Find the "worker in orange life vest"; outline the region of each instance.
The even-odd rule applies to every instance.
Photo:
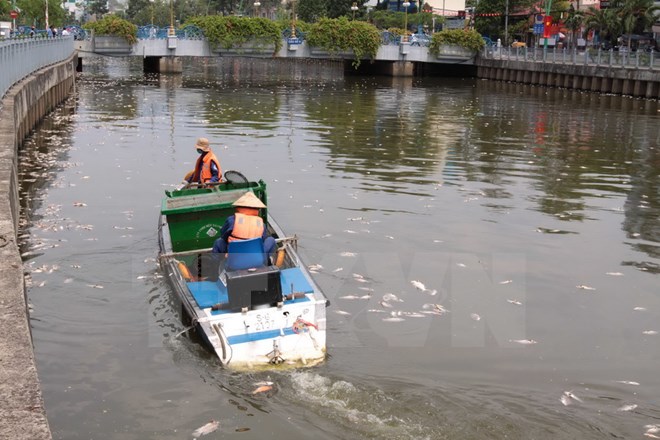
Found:
[[[215,241],[212,252],[215,253],[226,254],[228,249],[228,243],[235,240],[243,240],[262,237],[264,254],[269,258],[274,252],[276,247],[276,243],[274,238],[268,234],[267,229],[262,219],[259,215],[259,209],[267,207],[251,192],[247,192],[232,204],[236,207],[235,214],[227,218],[221,230],[221,237]]]
[[[207,138],[199,138],[197,141],[195,146],[196,150],[200,155],[196,163],[194,170],[186,175],[185,180],[189,183],[198,183],[203,184],[220,182],[222,174],[220,163],[210,148],[209,141]]]

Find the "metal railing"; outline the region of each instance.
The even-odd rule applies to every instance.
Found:
[[[146,26],[142,26],[138,28],[137,38],[141,40],[156,39],[166,39],[169,35],[169,27],[159,27],[152,25],[148,25]],[[177,39],[184,40],[200,40],[204,39],[203,31],[198,27],[193,25],[189,25],[182,28],[176,29],[175,32]]]
[[[0,76],[0,98],[4,97],[7,91],[17,82],[34,72],[49,65],[68,59],[74,52],[74,41],[73,36],[51,38],[32,38],[10,39],[0,41],[0,65],[2,69]]]
[[[603,66],[615,68],[644,69],[660,69],[660,53],[653,51],[649,52],[643,51],[630,52],[626,51],[602,50],[598,48],[589,48],[585,50],[549,48],[521,48],[487,47],[482,51],[481,56],[487,59],[491,59],[548,63],[557,64],[591,66]]]

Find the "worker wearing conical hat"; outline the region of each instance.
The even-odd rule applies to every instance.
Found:
[[[253,192],[247,192],[232,204],[236,207],[235,214],[227,218],[221,230],[221,237],[215,241],[213,248],[214,253],[226,254],[228,249],[228,243],[237,240],[244,240],[262,237],[264,253],[268,256],[272,255],[275,250],[276,244],[274,238],[269,235],[263,220],[259,215],[259,210],[267,207]]]
[[[203,184],[220,182],[222,174],[221,166],[219,161],[211,149],[209,139],[201,137],[197,141],[195,145],[196,150],[199,155],[194,170],[186,176],[185,180],[189,183],[194,183]]]

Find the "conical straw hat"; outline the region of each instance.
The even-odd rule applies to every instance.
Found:
[[[237,200],[233,204],[233,206],[241,207],[258,208],[267,208],[252,192],[247,192]]]

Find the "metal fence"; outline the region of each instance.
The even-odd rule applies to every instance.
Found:
[[[49,65],[68,59],[74,53],[74,41],[73,36],[51,38],[32,38],[10,39],[0,41],[0,64],[2,70],[0,76],[0,99],[4,96],[12,85],[34,72]]]
[[[548,48],[521,48],[487,47],[482,51],[481,56],[488,59],[510,60],[515,61],[538,62],[558,64],[592,66],[603,66],[617,68],[642,69],[660,69],[660,53],[656,52],[637,51],[633,52],[608,50],[602,50],[598,48],[590,48],[585,50]]]

